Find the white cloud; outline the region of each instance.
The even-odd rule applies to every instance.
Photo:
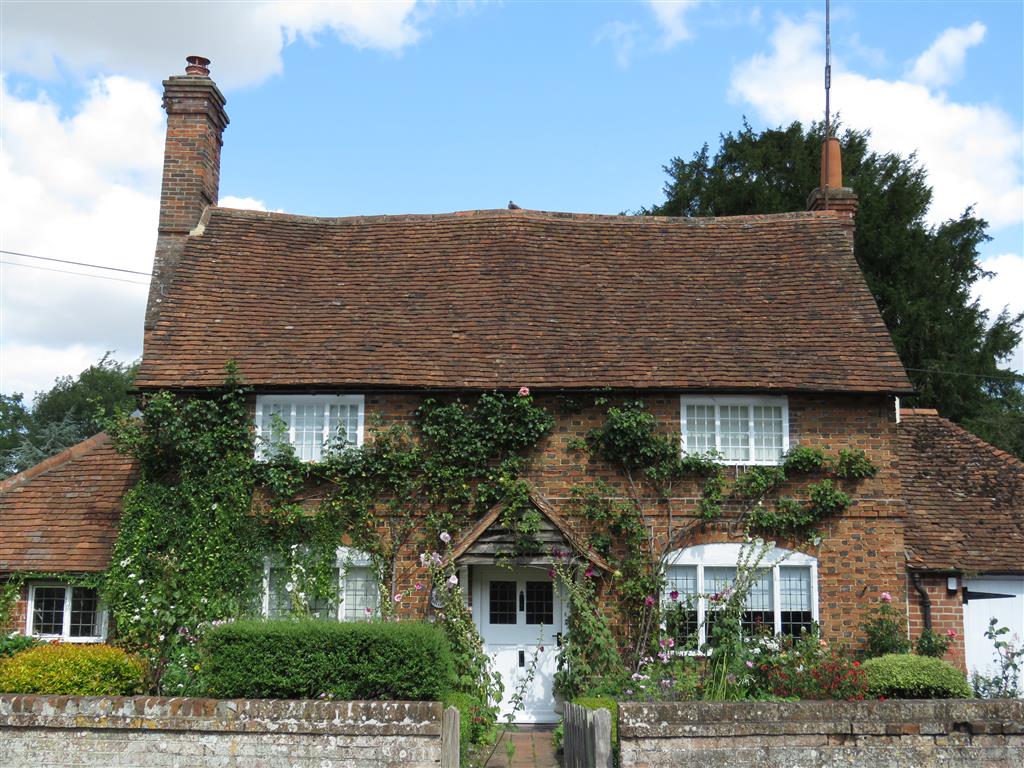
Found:
[[[161,78],[182,68],[185,55],[200,54],[212,59],[217,81],[228,88],[260,82],[282,70],[282,48],[300,37],[310,43],[329,32],[346,44],[396,53],[418,41],[422,35],[419,24],[428,10],[414,0],[380,2],[295,0],[254,2],[176,2],[169,0],[130,3],[99,0],[92,2],[5,2],[1,62],[4,71],[24,73],[37,77],[54,77],[64,66],[79,74],[111,71],[149,78]]]
[[[972,288],[974,297],[980,301],[981,306],[989,312],[989,320],[993,319],[1006,308],[1012,314],[1024,312],[1024,293],[1021,289],[1024,285],[1024,254],[1006,253],[986,258],[980,263],[985,270],[991,272],[993,276],[977,281]]]
[[[951,28],[943,32],[930,47],[917,58],[907,73],[907,80],[932,88],[938,88],[951,84],[962,75],[967,50],[981,42],[986,34],[986,27],[977,21],[967,27],[961,28]]]
[[[1024,217],[1024,184],[1022,180],[1022,130],[1005,111],[991,105],[960,103],[920,83],[868,77],[849,69],[838,59],[833,62],[832,103],[847,126],[872,130],[871,148],[884,152],[897,152],[905,156],[914,151],[927,170],[934,195],[930,215],[934,223],[957,216],[969,206],[976,205],[977,213],[996,227],[1019,223]],[[821,119],[823,100],[821,73],[824,67],[820,19],[810,17],[798,22],[781,16],[772,35],[768,52],[758,53],[736,67],[731,76],[731,99],[752,105],[766,122],[783,123],[796,119],[806,121]]]
[[[264,201],[249,197],[242,197],[229,195],[220,198],[218,201],[218,207],[258,211],[266,211],[268,210]]]
[[[122,77],[110,77],[92,82],[84,101],[65,117],[44,94],[32,97],[13,94],[0,79],[2,147],[0,151],[0,244],[7,250],[149,273],[155,244],[164,123],[159,94],[148,84]],[[32,392],[48,388],[57,374],[77,373],[109,349],[117,349],[119,359],[133,359],[141,353],[142,320],[149,281],[145,276],[108,272],[6,255],[0,273],[0,390]]]
[[[687,16],[696,6],[700,4],[700,0],[649,0],[649,3],[661,32],[661,44],[663,48],[668,49],[679,43],[692,38],[693,34],[688,22]]]
[[[638,30],[638,25],[617,21],[611,21],[602,26],[595,39],[595,43],[609,42],[615,53],[616,63],[621,67],[626,67],[630,64],[636,45],[636,38]]]

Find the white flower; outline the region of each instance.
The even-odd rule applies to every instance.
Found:
[[[292,582],[287,582],[285,586],[285,590],[288,592],[292,592],[295,588],[295,584]]]
[[[453,574],[448,578],[447,582],[451,587],[457,586],[459,582],[457,574]]]
[[[439,536],[440,540],[446,544],[451,541],[451,535],[446,531],[442,531]]]
[[[144,580],[141,578],[138,579],[138,584],[141,585],[144,583]]]
[[[121,567],[125,567],[129,564],[131,560],[130,556],[125,558],[120,561],[120,565]]]

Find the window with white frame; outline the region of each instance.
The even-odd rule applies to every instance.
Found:
[[[289,444],[293,447],[298,458],[305,461],[320,461],[327,445],[354,447],[363,445],[364,397],[360,395],[259,395],[256,404],[256,427],[261,455],[267,456],[275,445]]]
[[[778,464],[789,447],[788,401],[785,397],[709,396],[683,396],[681,400],[681,431],[683,452],[690,454],[709,454],[715,456],[724,463],[740,465],[765,465]]]
[[[106,614],[101,605],[96,588],[54,583],[29,585],[26,628],[26,634],[44,639],[57,639],[67,642],[101,642],[106,636]]]
[[[375,570],[369,556],[361,551],[344,548],[339,548],[335,567],[331,571],[332,594],[326,597],[312,598],[302,593],[303,587],[300,580],[292,569],[276,562],[270,557],[264,559],[262,614],[269,618],[285,618],[300,610],[319,618],[346,621],[360,621],[375,618],[379,612],[379,588]]]
[[[672,553],[667,560],[667,581],[663,599],[667,631],[681,647],[703,646],[710,638],[725,597],[735,582],[742,544],[725,543],[695,546]],[[753,585],[746,597],[739,630],[747,637],[764,632],[797,636],[818,621],[817,560],[806,554],[774,547],[763,556]]]

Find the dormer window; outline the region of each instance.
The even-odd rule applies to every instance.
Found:
[[[326,446],[360,447],[363,441],[364,413],[364,397],[360,395],[259,395],[256,404],[256,428],[259,439],[258,455],[268,456],[275,445],[291,445],[300,460],[313,462],[322,460]]]
[[[723,463],[733,465],[778,465],[789,446],[788,400],[784,397],[711,396],[692,397],[685,396],[681,398],[681,424],[682,446],[684,453],[713,455]]]

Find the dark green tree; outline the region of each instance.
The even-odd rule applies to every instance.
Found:
[[[132,411],[135,407],[135,397],[129,393],[137,368],[137,363],[117,362],[108,351],[97,363],[88,367],[76,377],[66,376],[58,378],[50,390],[36,394],[30,412],[25,409],[20,394],[3,398],[0,409],[0,465],[4,476],[21,471],[102,430],[107,420],[119,411]]]
[[[1005,311],[993,319],[971,297],[971,285],[988,274],[980,265],[978,247],[987,240],[987,223],[969,210],[936,226],[925,220],[933,197],[925,169],[913,155],[881,154],[868,150],[868,132],[846,129],[841,132],[844,184],[853,188],[859,198],[854,251],[917,393],[911,404],[938,408],[941,414],[962,424],[993,444],[1024,457],[1024,379],[1000,364],[1019,342],[1023,315],[1011,316]],[[676,157],[666,167],[665,201],[639,212],[650,215],[711,216],[775,213],[805,209],[808,194],[819,184],[822,126],[817,123],[756,131],[745,120],[739,132],[723,134],[714,156],[706,145],[689,160]]]

